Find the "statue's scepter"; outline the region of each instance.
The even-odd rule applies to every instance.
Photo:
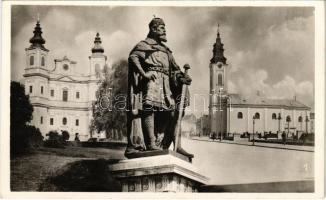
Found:
[[[174,134],[175,139],[174,146],[174,151],[177,151],[178,145],[181,135],[181,124],[183,112],[185,108],[185,102],[187,87],[189,87],[185,84],[183,84],[182,87],[181,97],[180,102],[178,108],[178,117],[176,126]],[[186,76],[188,73],[189,68],[190,70],[190,66],[189,64],[185,64],[183,68],[184,68],[184,75]]]

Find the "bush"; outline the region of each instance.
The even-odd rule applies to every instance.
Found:
[[[62,138],[66,143],[67,139],[68,141],[70,136],[69,133],[66,131],[62,131]]]
[[[48,139],[44,141],[44,145],[45,147],[56,148],[64,148],[65,142],[63,139],[62,135],[59,135],[57,131],[51,131],[47,134],[48,138]]]
[[[26,126],[20,126],[14,129],[12,128],[10,136],[10,145],[11,157],[18,156],[16,155],[27,153],[40,147],[43,145],[43,137],[39,129],[33,126],[29,125],[24,125]]]

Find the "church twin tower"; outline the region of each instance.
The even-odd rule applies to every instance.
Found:
[[[80,74],[81,70],[77,68],[68,66],[70,65],[75,66],[76,62],[70,60],[65,56],[61,59],[55,59],[55,68],[50,70],[50,64],[47,59],[49,50],[44,47],[45,41],[42,35],[42,30],[40,25],[40,21],[38,20],[35,27],[34,32],[33,30],[34,36],[30,40],[31,46],[25,49],[26,53],[26,72],[45,72],[56,71],[59,73],[66,75],[71,75]],[[98,32],[97,32],[94,43],[94,47],[91,50],[92,54],[89,56],[90,66],[89,71],[86,72],[86,76],[88,76],[93,80],[97,79],[102,75],[99,73],[104,71],[104,68],[108,67],[107,64],[107,57],[104,53],[104,49],[101,45],[102,42]]]

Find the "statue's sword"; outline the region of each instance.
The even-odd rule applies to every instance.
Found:
[[[186,84],[183,84],[182,87],[181,97],[180,102],[178,108],[178,117],[174,134],[175,139],[174,146],[174,151],[177,151],[178,145],[179,147],[178,143],[180,142],[181,134],[181,127],[182,115],[185,108],[185,100],[186,96],[187,86]],[[190,68],[189,64],[185,64],[183,68],[185,69],[184,74],[187,75]]]

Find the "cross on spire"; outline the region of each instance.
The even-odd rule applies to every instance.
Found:
[[[217,34],[219,34],[219,23],[217,23]]]

